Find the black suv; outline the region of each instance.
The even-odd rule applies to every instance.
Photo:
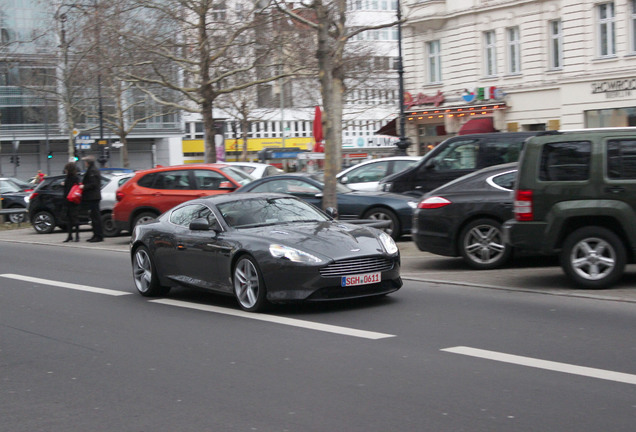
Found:
[[[57,226],[65,231],[67,222],[66,215],[66,198],[64,195],[64,185],[65,175],[45,177],[37,186],[29,197],[28,214],[33,227],[37,233],[44,234],[51,233]],[[88,209],[82,204],[79,205],[79,224],[90,224],[90,219]],[[110,181],[108,177],[102,176],[101,180],[102,188]]]
[[[596,289],[606,288],[619,280],[627,262],[634,262],[636,255],[636,128],[615,129],[546,133],[528,140],[521,155],[515,189],[514,219],[504,224],[504,240],[517,249],[560,256],[561,265],[566,274],[581,288]]]
[[[491,133],[456,136],[445,140],[428,153],[416,164],[403,171],[384,178],[379,185],[380,190],[419,196],[460,177],[486,167],[517,161],[525,140],[538,132],[516,132],[504,133]]]

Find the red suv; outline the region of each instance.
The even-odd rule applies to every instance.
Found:
[[[186,165],[161,167],[136,172],[134,176],[117,190],[116,195],[117,202],[113,209],[113,220],[117,228],[130,232],[135,225],[143,221],[153,219],[169,209],[185,201],[204,196],[228,193],[249,182],[252,178],[227,165],[221,164],[190,164]]]

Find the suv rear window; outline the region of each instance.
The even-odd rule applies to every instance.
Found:
[[[542,149],[539,179],[543,181],[580,181],[589,179],[590,171],[591,149],[591,143],[588,141],[574,141],[546,144]]]
[[[612,140],[608,141],[607,150],[607,169],[608,177],[612,179],[636,179],[636,140]]]

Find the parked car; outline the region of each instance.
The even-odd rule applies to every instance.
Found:
[[[565,273],[578,287],[590,289],[607,288],[620,279],[627,263],[636,263],[636,157],[636,128],[613,129],[606,129],[545,133],[528,140],[519,163],[518,177],[515,185],[514,218],[504,224],[505,240],[514,247],[532,252],[559,256],[561,265]]]
[[[269,164],[262,163],[248,162],[228,162],[226,161],[222,163],[242,170],[248,174],[255,179],[284,173],[284,171],[276,167]]]
[[[247,311],[260,311],[270,303],[337,300],[385,295],[401,288],[399,249],[389,235],[377,229],[335,221],[321,211],[297,198],[280,194],[245,194],[233,193],[193,200],[175,207],[154,221],[135,226],[131,239],[132,270],[137,291],[144,296],[165,296],[173,285],[197,287],[235,296],[240,307]]]
[[[517,161],[525,140],[538,132],[493,133],[475,134],[456,136],[445,140],[428,153],[416,164],[399,173],[388,176],[380,181],[379,190],[420,196],[459,177],[489,166]]]
[[[112,217],[112,210],[116,202],[116,192],[118,188],[133,177],[133,173],[119,173],[110,176],[109,181],[101,190],[100,210],[102,215],[102,228],[105,237],[113,237],[118,235],[121,233],[121,229],[114,224]]]
[[[368,160],[352,166],[341,171],[336,176],[339,182],[354,190],[374,191],[378,189],[379,181],[389,175],[400,172],[413,165],[422,158],[418,156],[397,156]]]
[[[502,224],[512,217],[513,200],[512,191],[517,171],[517,162],[489,167],[459,178],[424,195],[414,213],[412,238],[420,250],[444,256],[461,257],[472,267],[478,269],[491,269],[503,266],[512,256],[512,247],[503,241]]]
[[[18,210],[27,208],[28,202],[29,192],[25,192],[19,185],[7,178],[0,178],[0,195],[1,207],[4,209]],[[22,213],[13,213],[5,215],[5,221],[16,223],[20,223],[26,221],[27,217],[26,212]]]
[[[185,201],[204,196],[228,193],[253,180],[248,176],[237,174],[235,169],[225,164],[189,164],[187,165],[158,167],[153,169],[137,171],[132,178],[121,186],[116,193],[117,202],[113,208],[113,222],[116,229],[131,232],[133,227],[142,222],[154,219],[167,210]]]
[[[384,221],[388,224],[384,230],[395,239],[411,232],[413,210],[417,205],[417,200],[404,195],[380,192],[353,191],[344,185],[337,184],[338,217],[342,220],[369,219]],[[308,202],[322,209],[322,193],[325,185],[318,174],[294,173],[267,177],[256,180],[240,188],[238,192],[274,192],[291,194]]]
[[[7,183],[11,183],[15,186],[19,188],[22,192],[30,192],[34,189],[34,185],[27,182],[14,177],[3,177],[1,178],[0,179],[0,185]]]
[[[39,183],[29,197],[28,210],[28,217],[35,231],[40,234],[44,234],[51,233],[57,226],[65,231],[67,222],[66,213],[66,198],[64,195],[64,175],[45,177],[43,181]],[[88,210],[84,204],[80,203],[78,220],[80,224],[90,224],[90,219]],[[107,185],[110,180],[110,177],[102,176],[101,179],[102,188]],[[102,218],[106,217],[102,214]]]

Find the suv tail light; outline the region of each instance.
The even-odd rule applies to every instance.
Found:
[[[28,196],[28,200],[30,201],[37,197],[40,194],[37,192],[33,192]]]
[[[121,201],[123,199],[124,195],[124,193],[117,191],[116,194],[116,199],[117,201]]]
[[[443,207],[451,204],[451,201],[445,198],[438,196],[432,196],[434,197],[429,197],[421,201],[418,205],[418,209],[435,209]]]
[[[532,190],[517,190],[515,194],[514,209],[515,219],[518,221],[533,221],[534,217],[533,213]]]

